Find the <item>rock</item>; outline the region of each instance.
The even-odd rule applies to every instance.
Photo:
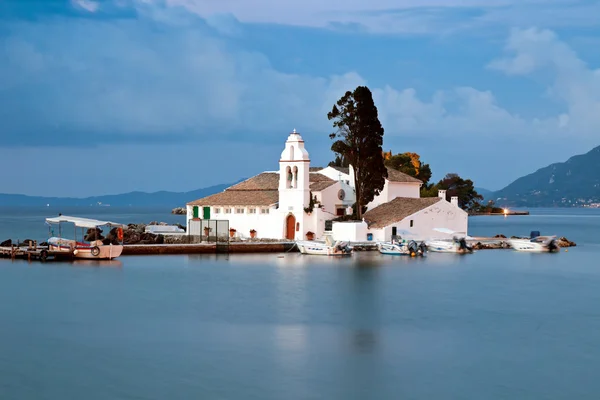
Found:
[[[30,240],[33,244],[34,241],[31,239],[26,239],[22,241],[17,245],[20,247],[25,247],[29,246],[29,244]]]
[[[506,238],[506,236],[502,234],[498,234],[493,237],[494,238]]]
[[[0,243],[0,246],[3,247],[8,247],[12,246],[12,240],[10,239],[8,239]]]
[[[572,247],[576,246],[576,243],[569,240],[565,237],[561,237],[557,239],[558,244],[561,248],[564,247]]]
[[[186,215],[187,213],[187,211],[185,207],[176,207],[178,208],[174,208],[171,213],[173,214],[182,215]]]

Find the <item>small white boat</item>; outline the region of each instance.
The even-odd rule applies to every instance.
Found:
[[[65,216],[60,215],[59,217],[47,218],[46,222],[50,227],[50,237],[48,240],[48,250],[59,256],[62,252],[66,256],[71,256],[78,259],[113,259],[119,257],[123,250],[123,224],[116,223],[108,221],[103,221],[85,218]],[[74,224],[75,238],[77,235],[78,228],[81,228],[82,237],[83,241],[78,241],[74,239],[67,239],[62,237],[63,230],[63,224],[70,223]],[[107,226],[111,229],[106,238],[101,236],[101,226]],[[55,236],[52,227],[54,224],[58,226],[58,236]],[[90,231],[93,232],[94,240],[86,240],[85,237],[91,235]]]
[[[432,239],[426,241],[427,249],[432,252],[455,253],[461,254],[472,253],[473,251],[472,246],[468,246],[467,240],[468,236],[463,232],[456,232],[446,228],[434,228],[435,231],[449,235],[455,235],[450,239]]]
[[[555,252],[560,251],[560,247],[556,240],[556,236],[536,236],[529,239],[509,239],[508,241],[512,248],[517,251],[530,252]]]
[[[447,240],[432,240],[426,241],[428,251],[436,252],[451,253],[457,253],[461,254],[472,253],[473,251],[472,247],[468,245],[465,238],[459,238],[455,237],[455,238]]]
[[[419,244],[412,240],[407,242],[380,242],[377,246],[378,250],[381,254],[390,255],[397,255],[424,256],[427,250],[427,247],[423,241]]]
[[[296,242],[301,254],[333,256],[340,256],[351,255],[353,251],[352,247],[345,242],[339,241],[334,241],[330,235],[325,235],[325,242],[309,241],[298,241]]]

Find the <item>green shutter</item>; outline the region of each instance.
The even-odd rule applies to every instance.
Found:
[[[208,220],[210,219],[210,207],[204,207],[203,210],[203,219]]]
[[[199,218],[199,208],[198,206],[194,206],[193,209],[193,218]]]

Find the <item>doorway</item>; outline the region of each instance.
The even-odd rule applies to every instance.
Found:
[[[286,239],[291,240],[295,239],[295,230],[296,220],[294,216],[290,214],[290,215],[287,216],[286,221]]]

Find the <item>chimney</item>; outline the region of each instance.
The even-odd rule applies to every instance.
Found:
[[[452,196],[451,199],[451,204],[457,207],[459,206],[458,201],[458,197],[456,196]]]
[[[446,190],[438,190],[438,197],[443,198],[445,201],[446,199]]]

